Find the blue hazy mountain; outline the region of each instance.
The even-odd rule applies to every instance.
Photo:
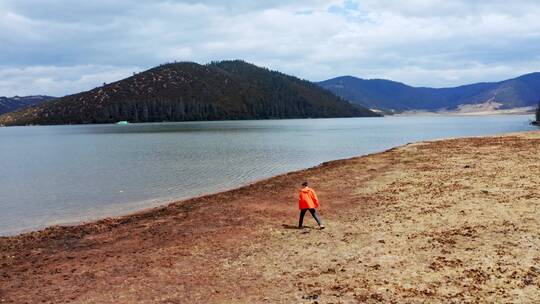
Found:
[[[477,83],[455,87],[443,88],[414,87],[395,81],[380,79],[363,79],[350,76],[342,76],[317,83],[322,87],[331,91],[335,94],[357,104],[376,109],[391,109],[400,111],[407,110],[438,110],[442,109],[453,110],[464,104],[480,104],[488,102],[500,103],[500,109],[535,106],[540,98],[540,73],[531,73],[507,80],[496,82]]]
[[[3,97],[0,96],[0,115],[5,113],[14,111],[41,103],[55,98],[50,96],[34,95],[36,96],[25,96]]]

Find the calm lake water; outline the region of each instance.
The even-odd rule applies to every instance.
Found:
[[[260,179],[286,172],[314,166],[322,162],[370,153],[411,142],[429,139],[463,136],[494,134],[534,129],[528,124],[533,116],[436,116],[420,117],[407,117],[246,121],[197,122],[144,124],[19,127],[0,128],[0,235],[7,235],[55,224],[75,223],[130,212],[176,200],[233,188]]]

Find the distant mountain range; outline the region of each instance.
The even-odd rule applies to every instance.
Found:
[[[502,109],[509,109],[523,107],[535,107],[540,97],[540,73],[532,73],[515,78],[498,82],[492,82],[478,83],[448,88],[438,88],[414,87],[398,82],[380,79],[363,79],[350,76],[338,77],[317,83],[322,87],[354,103],[374,109],[381,109],[401,111],[414,110],[425,110],[429,111],[446,110],[455,110],[466,105],[488,104],[495,108]]]
[[[27,107],[41,103],[49,100],[54,99],[54,97],[48,96],[37,95],[35,96],[27,96],[19,97],[21,96],[7,97],[0,97],[0,115],[9,112],[15,111],[19,109]]]
[[[165,64],[116,82],[89,91],[67,96],[29,108],[0,116],[0,125],[54,124],[111,123],[126,120],[130,122],[146,122],[244,119],[343,117],[377,116],[377,114],[361,106],[351,104],[347,101],[321,88],[316,84],[238,60],[215,62],[205,65],[189,62]]]

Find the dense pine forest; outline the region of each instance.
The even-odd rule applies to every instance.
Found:
[[[1,125],[111,123],[124,120],[131,122],[145,122],[250,119],[342,117],[377,116],[373,111],[350,103],[313,83],[253,65],[240,60],[215,62],[204,65],[188,62],[164,64],[133,76],[89,91],[67,96],[33,107],[0,116]]]

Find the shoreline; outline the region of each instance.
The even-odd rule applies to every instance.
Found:
[[[367,116],[354,116],[332,117],[307,117],[285,118],[278,118],[274,117],[270,118],[248,119],[232,119],[210,120],[192,120],[170,121],[158,121],[136,122],[129,122],[129,120],[127,125],[140,124],[150,124],[173,123],[204,123],[236,121],[254,121],[295,120],[318,119],[331,119],[354,118],[381,118],[385,116],[376,112],[377,115]],[[59,126],[86,126],[113,125],[117,125],[117,122],[105,122],[103,123],[75,123],[53,124],[37,124],[15,125],[0,125],[0,127],[36,127]]]
[[[128,125],[144,125],[168,123],[217,123],[226,122],[249,121],[276,121],[299,120],[315,120],[338,119],[356,119],[393,117],[428,116],[515,116],[534,115],[534,110],[531,106],[531,109],[523,110],[517,109],[487,111],[469,112],[450,111],[446,112],[442,111],[429,111],[417,110],[407,111],[400,113],[372,116],[335,117],[295,118],[276,118],[254,119],[235,119],[213,120],[196,120],[174,121],[139,122],[128,123]],[[96,123],[50,124],[10,125],[0,125],[0,127],[9,128],[32,127],[45,127],[78,126],[95,126],[118,125],[114,122],[109,123]]]
[[[534,109],[531,107],[530,109],[522,110],[518,109],[502,110],[468,112],[464,111],[432,111],[434,112],[426,111],[411,111],[390,115],[393,116],[401,116],[405,117],[414,116],[472,116],[505,116],[512,115],[521,116],[530,115],[534,116]]]
[[[87,220],[76,221],[67,221],[57,224],[47,225],[40,228],[33,229],[33,228],[24,229],[18,232],[0,234],[0,239],[7,238],[18,237],[27,234],[35,234],[43,231],[57,228],[61,229],[74,228],[79,226],[92,225],[105,221],[111,221],[122,220],[127,217],[138,216],[142,213],[150,213],[168,207],[172,205],[188,203],[192,201],[209,198],[213,196],[235,191],[274,179],[292,174],[297,174],[314,169],[329,163],[340,162],[352,160],[359,158],[371,156],[383,153],[411,145],[458,139],[477,138],[492,137],[509,136],[532,132],[536,132],[536,130],[505,133],[489,135],[467,136],[437,138],[428,140],[424,140],[416,142],[410,142],[379,151],[362,155],[358,155],[351,157],[326,161],[314,166],[303,168],[296,170],[290,171],[260,179],[219,191],[207,193],[191,197],[187,197],[183,199],[170,199],[160,202],[156,202],[154,206],[145,207],[126,212],[114,213],[114,212],[109,215]],[[156,201],[161,199],[150,199],[147,201]]]
[[[266,178],[232,190],[202,196],[128,214],[73,226],[56,226],[0,239],[0,302],[81,303],[123,303],[144,302],[167,303],[205,302],[212,303],[369,302],[447,302],[452,299],[461,302],[526,302],[540,296],[540,255],[540,238],[536,234],[540,227],[538,178],[540,130],[506,134],[433,140],[411,143],[368,155],[326,162],[314,167]],[[306,218],[307,229],[294,229],[298,214],[296,199],[298,183],[307,178],[316,190],[322,203],[320,214],[328,229],[317,231],[310,216]]]
[[[147,213],[157,212],[177,204],[187,204],[193,201],[204,200],[215,196],[228,194],[230,192],[234,192],[266,182],[276,178],[284,177],[293,174],[300,174],[303,172],[319,168],[319,167],[334,163],[338,163],[387,152],[392,150],[412,144],[435,141],[460,138],[469,138],[467,137],[450,137],[409,143],[389,148],[381,151],[345,158],[326,161],[314,166],[309,167],[297,170],[290,171],[260,179],[255,180],[251,182],[220,191],[208,193],[182,199],[174,199],[165,201],[155,206],[147,207],[120,214],[101,217],[93,220],[83,221],[75,221],[58,224],[48,225],[44,227],[36,229],[26,229],[20,232],[11,233],[6,235],[0,234],[0,239],[5,238],[15,238],[26,235],[34,235],[45,231],[57,229],[63,230],[71,228],[76,228],[80,226],[85,226],[92,225],[104,222],[117,221],[125,221],[126,218],[143,216]],[[150,199],[153,200],[160,200],[158,199]]]

